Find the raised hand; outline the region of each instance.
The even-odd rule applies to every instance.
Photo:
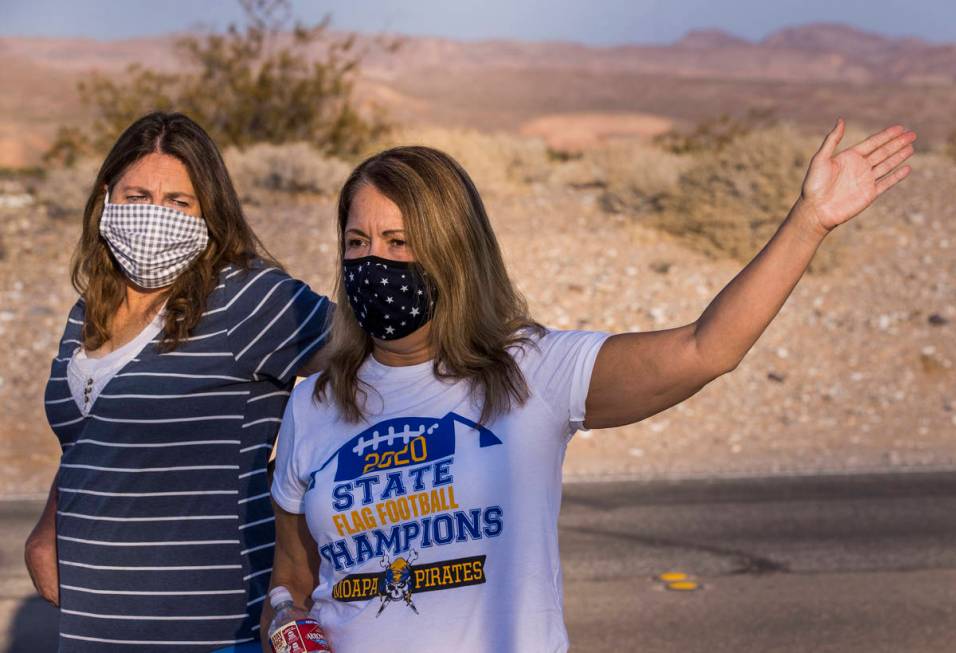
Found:
[[[849,220],[869,206],[878,196],[905,178],[911,170],[909,165],[900,166],[915,152],[912,144],[916,139],[916,133],[898,124],[872,135],[856,145],[835,155],[836,149],[846,129],[842,117],[829,133],[813,158],[803,183],[800,203],[804,204],[820,229],[826,232]]]

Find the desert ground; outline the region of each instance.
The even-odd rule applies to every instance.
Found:
[[[769,328],[740,366],[677,407],[630,427],[578,433],[570,444],[564,469],[568,478],[670,478],[954,468],[956,464],[956,162],[943,152],[956,85],[945,73],[955,48],[893,42],[855,33],[840,40],[822,27],[752,44],[703,33],[671,47],[610,53],[566,44],[501,46],[413,39],[397,62],[373,56],[360,88],[364,96],[386,104],[400,127],[391,142],[422,142],[446,149],[465,163],[485,199],[511,273],[539,321],[554,328],[629,331],[664,329],[691,323],[771,233],[799,192],[800,157],[782,162],[774,153],[792,146],[803,157],[841,114],[853,128],[846,141],[900,120],[921,133],[911,177],[834,235]],[[97,162],[86,162],[74,171],[49,171],[42,181],[12,169],[35,166],[57,125],[89,119],[75,96],[74,83],[91,69],[116,71],[133,59],[168,65],[168,44],[162,40],[102,43],[2,38],[0,53],[10,65],[0,68],[0,236],[0,334],[6,343],[0,368],[2,495],[34,495],[47,489],[58,460],[58,447],[45,421],[41,395],[74,292],[69,283],[69,260],[80,231],[80,211]],[[323,175],[313,192],[292,193],[256,188],[256,168],[240,152],[227,155],[246,198],[249,219],[267,246],[290,270],[322,293],[331,293],[337,252],[333,217],[336,185],[353,161],[289,172]],[[678,157],[654,148],[653,135],[754,108],[773,109],[780,121],[734,150]],[[891,45],[917,63],[896,68],[859,63]],[[735,156],[748,158],[729,195],[710,197],[706,179],[734,179]],[[701,232],[691,216],[712,214],[723,210],[721,232]],[[824,45],[855,43],[850,51]]]

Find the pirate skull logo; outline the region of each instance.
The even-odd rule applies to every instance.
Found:
[[[381,603],[376,617],[380,615],[389,603],[401,600],[416,614],[419,614],[412,600],[412,573],[413,569],[411,565],[418,557],[417,552],[413,550],[407,559],[400,557],[391,562],[387,553],[383,555],[380,563],[384,570],[379,579],[378,588],[378,593]]]

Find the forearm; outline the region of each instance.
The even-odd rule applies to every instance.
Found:
[[[278,569],[274,567],[269,589],[279,586],[285,586],[292,595],[295,605],[303,606],[309,609],[312,605],[311,593],[313,589],[311,582],[304,582],[301,574],[288,573],[286,569]],[[274,611],[267,597],[264,603],[260,620],[260,640],[264,651],[272,650],[268,635],[268,628],[274,616]]]
[[[57,493],[57,478],[55,476],[52,482],[48,496],[43,512],[37,522],[27,540],[27,549],[45,544],[53,544],[55,547],[56,537],[56,525],[55,527],[58,494]]]
[[[810,217],[808,206],[798,201],[771,239],[760,252],[712,301],[695,324],[694,338],[698,354],[706,364],[721,372],[732,370],[743,358],[778,312],[810,263],[825,234]]]
[[[312,605],[311,594],[314,588],[320,565],[316,546],[309,531],[304,515],[286,512],[273,499],[273,508],[276,518],[276,540],[270,584],[270,589],[280,586],[286,587],[291,594],[295,605],[310,609]],[[261,640],[265,651],[271,650],[268,643],[268,627],[275,614],[267,597],[263,605],[260,627]]]
[[[25,543],[24,550],[24,561],[35,588],[42,598],[54,605],[59,605],[59,587],[56,532],[57,486],[55,477],[43,512]]]

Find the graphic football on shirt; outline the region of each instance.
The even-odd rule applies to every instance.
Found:
[[[416,614],[415,594],[485,583],[485,555],[444,560],[439,551],[445,545],[500,536],[503,528],[503,513],[500,505],[470,505],[456,492],[454,468],[456,450],[488,450],[504,445],[493,432],[454,412],[441,417],[406,417],[384,420],[354,436],[311,474],[308,490],[316,488],[316,477],[332,464],[336,464],[331,493],[331,531],[339,537],[320,547],[320,556],[339,573],[346,573],[333,587],[332,598],[347,602],[380,598],[379,614],[393,603],[404,604]],[[379,569],[371,573],[347,573],[377,559]]]

